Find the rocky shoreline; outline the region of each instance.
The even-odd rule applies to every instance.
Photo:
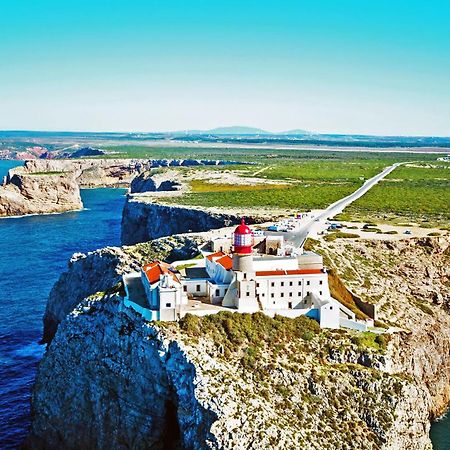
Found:
[[[225,329],[240,329],[231,317],[212,326],[209,321],[180,325],[158,325],[147,323],[137,314],[123,306],[118,296],[121,274],[155,258],[171,261],[195,256],[204,238],[193,235],[171,236],[189,223],[185,217],[198,217],[199,211],[147,203],[136,205],[132,200],[135,229],[132,233],[145,240],[150,232],[170,236],[127,247],[102,249],[85,255],[75,255],[53,289],[46,309],[44,339],[49,345],[39,370],[33,395],[32,431],[27,444],[29,448],[159,448],[176,444],[184,448],[212,448],[216,449],[265,448],[346,449],[361,448],[391,450],[405,449],[430,450],[429,421],[441,414],[450,402],[450,348],[449,237],[388,241],[320,242],[317,248],[349,288],[363,299],[377,304],[380,321],[397,330],[384,348],[375,349],[365,343],[364,336],[347,331],[321,332],[315,330],[272,347],[264,337],[257,339],[263,346],[254,360],[247,357],[253,346],[250,330],[230,347],[228,340],[234,338]],[[169,220],[167,228],[160,228],[161,218],[181,216],[180,222]],[[212,216],[203,223],[206,229],[210,220],[220,223],[234,218]],[[173,443],[167,443],[168,429],[177,430]],[[252,329],[262,320],[255,317],[245,328]],[[266,337],[274,323],[264,324]],[[139,231],[138,224],[145,230],[152,225],[156,231]]]
[[[280,341],[281,353],[275,346],[264,345],[255,366],[233,347],[233,342],[216,334],[197,332],[195,322],[161,326],[148,323],[132,310],[124,307],[116,295],[104,296],[99,295],[83,302],[63,321],[41,364],[33,396],[33,424],[27,447],[34,449],[116,448],[253,449],[402,449],[431,450],[426,396],[414,382],[400,374],[390,374],[385,371],[385,357],[369,350],[360,350],[349,340],[334,333],[321,333],[315,330],[309,334]],[[232,316],[215,319],[232,330],[236,319]],[[263,324],[267,333],[276,322],[272,318]],[[256,316],[247,331],[258,333]],[[328,356],[324,341],[333,348],[333,357]],[[345,360],[366,361],[366,367]],[[224,356],[221,344],[230,349]],[[243,348],[251,348],[244,339]]]
[[[80,195],[80,190],[74,174],[70,173],[26,173],[20,168],[10,170],[10,171],[4,182],[0,187],[0,217],[13,216],[19,216],[33,214],[39,214],[58,213],[75,210],[81,210],[83,206]]]
[[[144,172],[153,169],[173,167],[185,167],[208,166],[229,165],[238,164],[238,162],[217,160],[173,159],[95,159],[83,158],[74,160],[69,159],[61,160],[29,160],[24,163],[24,171],[31,173],[36,172],[74,172],[79,185],[83,188],[102,187],[128,187],[134,178]]]
[[[214,209],[208,209],[158,203],[151,198],[129,195],[125,204],[122,216],[121,239],[123,245],[130,245],[172,235],[188,233],[202,232],[225,227],[240,223],[241,218],[245,216],[248,224],[262,223],[275,219],[274,215],[244,211],[221,211]]]
[[[231,165],[238,163],[232,161],[206,160],[195,160],[191,159],[181,160],[168,159],[160,160],[124,159],[82,159],[72,160],[68,159],[54,160],[39,159],[25,161],[24,166],[11,169],[0,187],[0,216],[19,216],[31,214],[45,214],[83,209],[79,188],[120,187],[131,187],[134,192],[177,190],[178,183],[169,177],[175,178],[173,170],[168,176],[156,174],[155,168]]]

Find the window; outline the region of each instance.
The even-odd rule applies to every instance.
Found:
[[[298,296],[301,297],[301,292],[298,292]]]
[[[265,293],[262,293],[261,296],[264,297],[265,295]]]
[[[307,291],[307,296],[309,296],[310,295],[310,291]]]
[[[322,295],[322,291],[319,291],[319,294]]]
[[[250,292],[246,292],[246,296],[249,297],[250,296]]]
[[[196,287],[196,292],[200,292],[201,288],[201,285],[197,284]]]
[[[256,283],[256,287],[260,287],[260,284],[258,283]]]
[[[275,285],[275,283],[273,282],[271,282],[271,287],[274,287]]]
[[[276,303],[274,300],[273,302],[274,306]]]
[[[291,303],[293,302],[289,302],[288,304],[288,308],[291,309],[292,309],[293,304]]]
[[[244,271],[243,276],[244,281],[247,277],[247,275]]]
[[[301,281],[298,281],[298,286],[301,286]]]
[[[320,280],[319,283],[321,286],[323,284],[323,280]]]
[[[293,286],[293,282],[291,280],[289,283],[289,286]]]
[[[292,295],[292,292],[289,292],[289,297],[292,297],[293,293]]]
[[[330,306],[330,310],[333,310],[333,306]]]
[[[310,281],[308,279],[307,283],[308,287],[310,285]]]
[[[166,303],[166,307],[169,308],[171,308],[171,303]]]
[[[282,282],[279,284],[283,287],[284,286],[284,282]]]
[[[216,289],[215,292],[215,296],[218,297],[220,296],[220,289]]]
[[[186,292],[187,292],[187,287],[185,284],[183,287],[183,291]]]
[[[284,293],[281,293],[280,296],[283,297],[284,297]]]
[[[274,298],[274,293],[271,293],[271,298]]]

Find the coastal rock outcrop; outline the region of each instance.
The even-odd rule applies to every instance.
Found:
[[[430,450],[427,396],[413,382],[400,374],[390,374],[370,367],[327,361],[328,348],[349,347],[360,353],[369,353],[374,362],[380,358],[369,349],[358,350],[348,336],[320,329],[312,319],[272,319],[262,315],[223,314],[201,319],[189,315],[179,324],[156,325],[146,322],[131,309],[123,306],[120,297],[99,295],[84,301],[62,322],[40,365],[32,401],[32,429],[26,446],[32,449],[126,449],[146,449],[180,448],[189,449],[337,449]]]
[[[82,158],[84,159],[37,159],[25,161],[23,170],[28,173],[39,172],[74,172],[80,186],[89,188],[110,186],[115,187],[119,186],[128,187],[132,180],[141,173],[155,168],[176,167],[184,167],[208,165],[222,165],[237,164],[232,161],[206,160],[198,160],[188,159],[182,160],[164,159],[94,159]]]
[[[31,449],[90,448],[283,449],[311,449],[432,450],[429,438],[430,419],[441,413],[448,404],[450,351],[449,276],[449,237],[391,242],[356,241],[351,243],[340,240],[321,243],[319,249],[358,296],[379,306],[379,319],[395,333],[377,341],[359,332],[320,330],[315,322],[305,317],[295,319],[224,313],[204,318],[188,316],[178,324],[150,324],[131,309],[124,307],[116,285],[122,271],[135,268],[162,249],[166,249],[167,259],[182,259],[179,248],[199,248],[185,236],[168,238],[121,249],[106,249],[105,265],[96,259],[99,255],[76,256],[68,273],[63,275],[52,293],[52,303],[62,302],[58,320],[60,324],[40,366],[33,394],[31,434],[27,444]],[[80,295],[89,298],[82,300],[73,296],[88,286]],[[166,239],[184,239],[168,245]]]
[[[22,168],[11,169],[0,189],[0,216],[15,216],[31,214],[37,214],[56,213],[82,209],[83,205],[81,200],[79,187],[76,181],[74,174],[67,173],[37,173],[31,174],[23,172]]]
[[[394,344],[390,348],[393,371],[401,371],[415,379],[430,399],[429,414],[436,418],[450,406],[450,236],[443,236],[393,241],[355,241],[350,244],[339,239],[331,243],[323,242],[318,250],[330,261],[345,283],[352,291],[365,300],[376,304],[379,320],[399,331],[394,335]]]
[[[127,245],[144,242],[164,236],[195,232],[202,232],[238,224],[244,215],[248,224],[261,223],[271,220],[274,216],[250,213],[242,211],[228,212],[212,209],[172,205],[166,205],[154,202],[151,198],[147,199],[139,196],[128,196],[126,203],[123,210],[122,219],[121,236],[122,244]]]
[[[199,237],[174,236],[128,247],[109,247],[84,254],[80,253],[74,254],[68,264],[68,270],[62,274],[51,290],[44,315],[44,330],[43,341],[49,343],[54,335],[60,322],[85,298],[100,291],[107,291],[119,283],[123,274],[132,271],[138,271],[142,265],[155,259],[171,262],[177,260],[192,258],[200,252],[198,246],[204,241]]]
[[[179,174],[176,171],[163,171],[165,172],[146,171],[137,176],[131,181],[130,188],[130,193],[137,193],[161,191],[177,191],[187,187],[180,180]]]

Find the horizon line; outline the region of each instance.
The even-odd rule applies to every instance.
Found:
[[[235,127],[248,128],[257,128],[264,132],[275,136],[287,133],[292,130],[271,131],[251,126],[246,126],[237,125],[233,126],[221,126],[209,129],[196,129],[192,128],[179,130],[161,131],[126,131],[122,130],[118,131],[104,130],[89,131],[85,130],[63,130],[33,129],[0,129],[0,133],[6,132],[13,133],[29,132],[34,133],[68,133],[91,134],[163,134],[186,133],[195,131],[202,132],[209,132],[219,128],[231,128]],[[450,139],[450,135],[412,134],[381,134],[359,133],[329,132],[316,132],[305,130],[305,135],[328,136],[351,136],[374,137],[393,137],[426,138],[433,138]],[[230,135],[249,135],[246,133],[227,133]],[[256,135],[259,133],[250,133]]]

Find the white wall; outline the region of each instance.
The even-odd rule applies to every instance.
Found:
[[[257,284],[256,291],[264,308],[269,309],[302,309],[309,306],[305,303],[305,298],[309,292],[315,292],[320,296],[326,299],[330,298],[327,274],[300,275],[296,275],[257,277]]]
[[[339,305],[331,301],[320,307],[320,327],[325,328],[338,329],[340,326],[340,316]]]
[[[184,292],[191,295],[196,296],[204,297],[208,295],[207,285],[208,281],[205,279],[190,279],[186,280],[183,280],[182,285],[186,287],[186,288],[183,287]]]
[[[280,270],[294,270],[298,269],[298,261],[296,257],[270,258],[272,257],[254,257],[253,262],[253,267],[254,271]]]

